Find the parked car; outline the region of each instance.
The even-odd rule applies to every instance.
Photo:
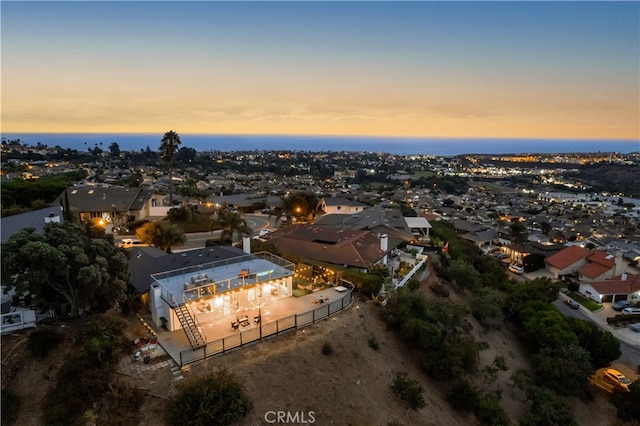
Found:
[[[631,380],[627,378],[622,373],[617,370],[613,369],[606,369],[604,373],[605,378],[618,387],[625,390],[629,391],[629,385],[631,384]]]
[[[149,244],[144,243],[137,239],[127,238],[120,240],[119,247],[123,248],[127,248],[140,247],[149,246]]]
[[[630,306],[633,304],[629,301],[625,300],[620,300],[613,303],[612,303],[611,307],[616,311],[621,311],[625,308]]]
[[[565,298],[564,301],[564,303],[568,305],[573,309],[579,309],[580,305],[579,303],[570,298]]]
[[[631,315],[640,315],[640,308],[636,307],[627,307],[622,310],[623,315],[624,314]]]
[[[259,236],[262,237],[270,233],[270,230],[265,228],[265,229],[260,230],[259,232]]]
[[[519,275],[523,274],[524,270],[522,266],[515,264],[510,264],[508,268],[508,270],[514,273]]]
[[[633,331],[639,333],[640,333],[640,322],[632,324],[628,327]]]

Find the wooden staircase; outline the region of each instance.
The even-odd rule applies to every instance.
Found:
[[[187,306],[183,304],[175,308],[175,311],[182,328],[186,335],[192,348],[195,348],[203,346],[206,344],[205,340],[201,333],[195,320],[191,314]]]

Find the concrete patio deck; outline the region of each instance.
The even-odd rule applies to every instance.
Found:
[[[325,306],[329,309],[330,304],[346,297],[348,301],[351,291],[339,292],[335,286],[300,297],[288,297],[269,302],[260,307],[226,315],[217,312],[209,313],[198,313],[196,316],[207,343],[238,336],[242,333],[249,335],[253,338],[259,338],[261,327],[294,315],[304,314]],[[162,347],[180,366],[181,363],[180,352],[192,350],[184,330],[168,331],[154,327],[150,314],[142,317],[158,336],[158,342]],[[234,330],[230,324],[235,321],[237,316],[247,315],[250,325]],[[254,317],[261,315],[261,320],[259,324],[254,323]],[[325,303],[316,303],[320,298],[327,299]]]

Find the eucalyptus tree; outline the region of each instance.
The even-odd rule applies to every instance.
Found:
[[[38,233],[32,228],[25,229],[13,235],[7,242],[2,244],[2,285],[6,288],[15,289],[18,294],[30,293],[52,302],[54,293],[61,296],[69,303],[73,317],[85,311],[103,311],[109,309],[124,293],[128,276],[128,259],[125,253],[114,245],[113,238],[91,227],[68,222],[47,224],[42,234]]]
[[[169,201],[170,205],[173,205],[173,164],[176,154],[181,143],[179,135],[172,130],[165,133],[161,141],[160,150],[159,148],[160,158],[167,163],[169,171]]]

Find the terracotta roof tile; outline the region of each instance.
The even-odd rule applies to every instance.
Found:
[[[380,247],[380,241],[374,232],[361,230],[348,230],[317,225],[293,225],[281,231],[273,233],[269,240],[281,254],[307,258],[329,263],[364,268],[370,268],[386,254]]]
[[[545,262],[551,266],[559,269],[563,269],[587,257],[591,252],[590,250],[579,246],[570,246],[555,254],[545,259]]]
[[[590,284],[593,288],[601,294],[631,294],[640,291],[640,275],[624,274],[608,280],[596,282]]]
[[[598,277],[608,271],[612,269],[612,267],[605,266],[596,262],[591,262],[583,266],[579,271],[580,274],[586,277],[593,279]]]

